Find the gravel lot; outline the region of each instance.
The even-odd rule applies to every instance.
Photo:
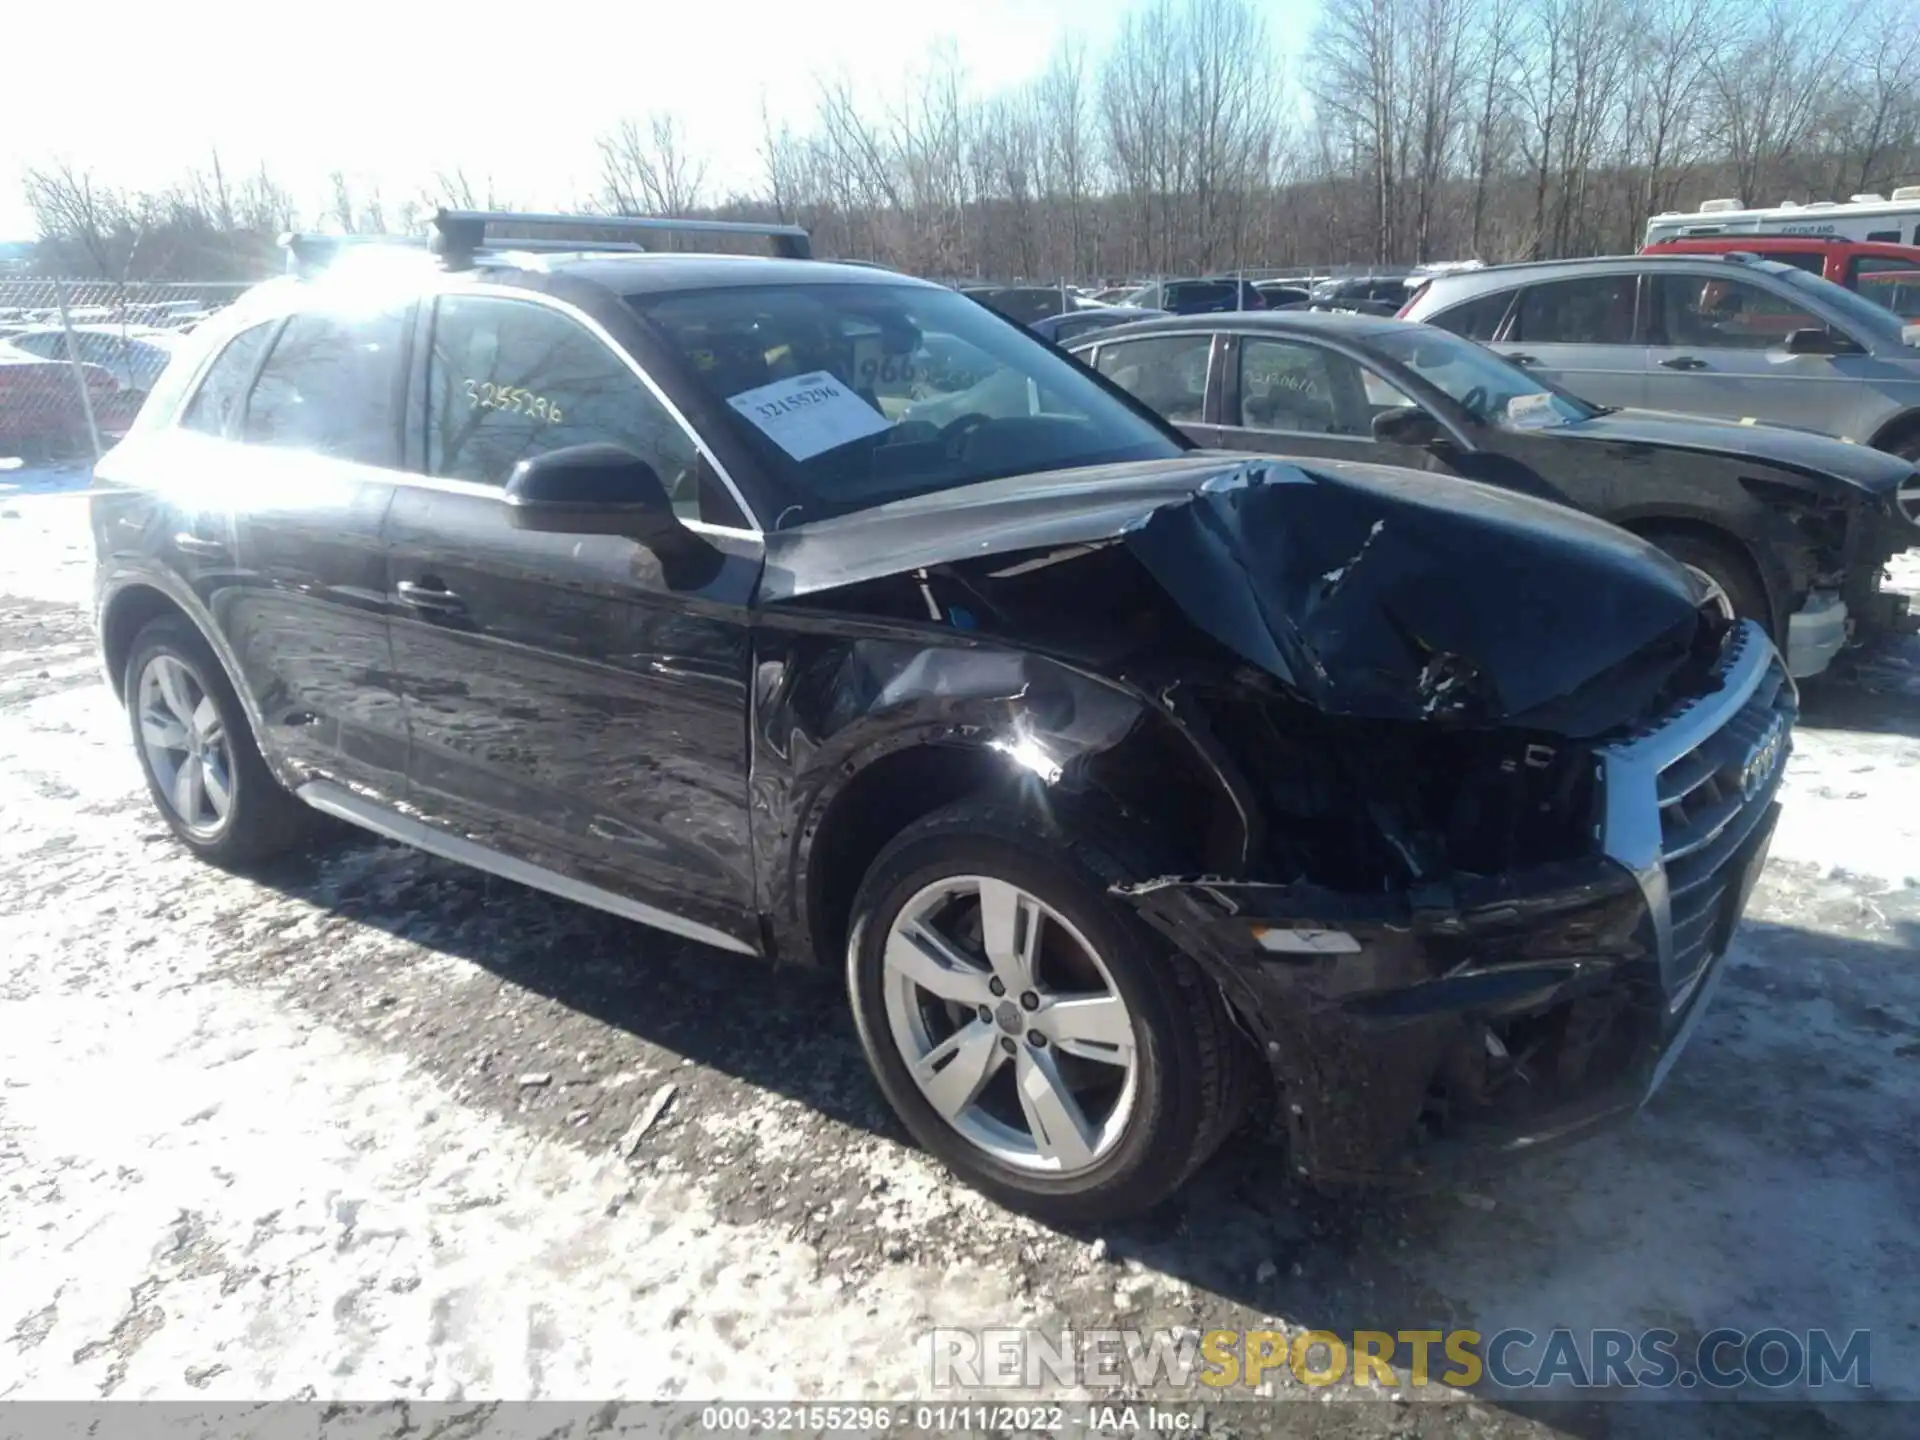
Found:
[[[930,1326],[1473,1328],[1871,1329],[1878,1396],[1920,1401],[1915,1208],[1920,1173],[1920,642],[1851,666],[1845,679],[1809,688],[1780,834],[1714,1009],[1666,1088],[1635,1125],[1454,1190],[1353,1209],[1295,1194],[1267,1146],[1237,1142],[1167,1214],[1095,1235],[1051,1232],[951,1186],[886,1119],[833,981],[703,950],[371,838],[343,835],[258,881],[230,877],[189,860],[148,807],[122,717],[99,677],[84,610],[89,558],[82,500],[17,480],[0,493],[0,1037],[0,1398],[341,1399],[900,1398],[928,1393]],[[1265,1423],[1369,1435],[1869,1434],[1910,1429],[1886,1409],[1814,1397],[1750,1406],[1594,1402],[1533,1409],[1488,1396],[1424,1405],[1288,1386]],[[667,1106],[625,1158],[621,1139],[669,1085]]]

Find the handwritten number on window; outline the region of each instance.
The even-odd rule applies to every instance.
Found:
[[[519,388],[468,378],[463,383],[471,408],[504,411],[549,423],[561,423],[562,417],[561,408],[547,397]]]

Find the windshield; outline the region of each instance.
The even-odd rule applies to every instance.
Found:
[[[931,286],[823,283],[634,295],[628,303],[658,330],[792,501],[779,521],[782,528],[897,500],[1020,473],[1178,455],[1185,445],[1128,406],[1064,354],[956,292]]]
[[[1810,298],[1818,301],[1837,314],[1856,340],[1870,340],[1874,345],[1897,347],[1902,344],[1902,319],[1892,312],[1844,287],[1797,269],[1789,267],[1773,276],[1791,288],[1807,291]]]
[[[1513,429],[1538,429],[1587,419],[1602,412],[1473,342],[1427,326],[1409,325],[1395,328],[1374,341],[1375,348],[1451,398],[1477,422]]]

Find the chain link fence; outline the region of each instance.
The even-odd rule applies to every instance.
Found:
[[[185,334],[248,287],[237,283],[110,282],[54,279],[0,279],[0,458],[33,463],[89,463],[123,434]]]

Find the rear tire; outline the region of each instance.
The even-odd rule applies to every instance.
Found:
[[[902,832],[876,857],[855,899],[848,958],[850,998],[863,1047],[884,1095],[915,1138],[969,1184],[1007,1205],[1056,1223],[1077,1224],[1140,1213],[1165,1199],[1213,1154],[1237,1120],[1249,1088],[1249,1058],[1214,983],[1107,892],[1112,881],[1131,877],[1114,855],[1070,822],[1049,821],[1003,801],[968,799],[933,813]],[[1020,995],[1004,987],[1002,965],[988,958],[989,904],[1004,918],[994,933],[1021,937],[1031,958],[1032,987]],[[1094,1039],[1091,1004],[1100,1004],[1105,1028]]]
[[[136,635],[129,653],[123,691],[135,750],[155,805],[177,838],[198,856],[224,868],[243,870],[285,852],[313,833],[316,813],[281,787],[262,758],[244,710],[221,664],[200,632],[182,616],[168,614],[152,621]]]

